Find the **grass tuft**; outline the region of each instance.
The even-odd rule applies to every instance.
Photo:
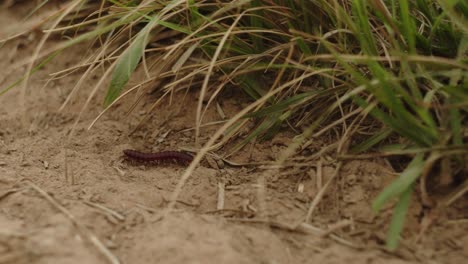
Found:
[[[364,126],[355,115],[373,125],[365,129],[355,129],[342,135],[350,149],[340,147],[337,156],[358,155],[369,151],[380,152],[389,155],[408,157],[412,160],[395,180],[372,202],[375,212],[390,201],[397,200],[387,242],[390,250],[397,247],[411,195],[419,180],[422,195],[427,193],[427,177],[433,177],[432,181],[445,183],[466,182],[464,158],[467,154],[468,80],[468,3],[462,0],[438,1],[421,0],[273,1],[246,0],[228,1],[69,1],[73,12],[66,14],[61,24],[47,30],[47,34],[59,34],[65,39],[55,50],[62,51],[80,42],[91,40],[100,44],[96,52],[81,67],[87,69],[82,79],[101,66],[112,67],[112,76],[104,102],[105,111],[132,92],[150,89],[152,84],[165,82],[157,90],[161,95],[149,109],[153,110],[169,94],[188,89],[198,93],[195,134],[197,142],[207,109],[216,101],[222,101],[221,91],[225,89],[239,89],[251,98],[252,104],[227,122],[222,131],[200,152],[221,148],[228,142],[237,138],[249,123],[255,123],[255,127],[229,150],[231,155],[250,142],[268,139],[278,131],[289,127],[297,133],[296,138],[280,160],[285,160],[302,148],[311,136],[334,126]],[[146,80],[122,94],[137,67],[144,67]],[[51,57],[42,62],[31,66],[27,76],[42,67]],[[0,95],[23,81],[19,81],[1,90]],[[432,169],[442,164],[446,171],[438,173]],[[209,98],[207,105],[203,100]]]

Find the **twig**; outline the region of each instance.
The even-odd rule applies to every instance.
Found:
[[[98,208],[99,209],[111,215],[117,219],[121,221],[124,221],[125,219],[125,217],[117,212],[113,210],[102,205],[98,204],[88,201],[82,201],[86,204],[92,207]]]
[[[423,148],[405,149],[394,151],[387,151],[377,152],[365,154],[342,154],[337,157],[338,160],[349,160],[370,159],[401,155],[412,155],[420,153],[424,153],[434,151],[441,151],[441,156],[447,156],[461,154],[466,154],[466,150],[467,146],[465,145],[460,146],[447,146],[439,147]]]
[[[437,152],[433,152],[428,158],[425,163],[421,173],[419,185],[420,185],[421,199],[422,203],[426,206],[430,207],[434,207],[434,202],[430,197],[427,190],[427,178],[436,161],[440,159],[440,154]]]
[[[321,189],[323,186],[323,159],[321,156],[317,164],[316,185],[317,189]]]
[[[306,223],[310,222],[310,219],[316,207],[321,200],[324,194],[328,187],[331,183],[336,177],[338,175],[342,165],[342,162],[338,162],[334,173],[326,183],[320,190],[314,198],[310,206],[304,221]]]
[[[468,192],[468,179],[464,181],[462,185],[459,187],[452,193],[446,198],[445,199],[444,198],[443,205],[447,207],[460,198],[466,193]]]
[[[329,233],[328,236],[329,237],[336,242],[355,249],[361,249],[365,248],[365,246],[354,243],[351,242],[342,238],[337,235]],[[323,230],[310,224],[306,223],[302,223],[298,225],[297,229],[299,230],[303,230],[307,232],[319,233],[319,236],[323,236],[329,232],[325,230]]]
[[[244,215],[245,217],[249,218],[254,216],[254,212],[250,212],[242,210],[237,209],[233,209],[226,208],[219,210],[215,210],[203,212],[206,214],[210,214],[225,213],[235,213],[240,215]]]
[[[332,233],[333,231],[330,232],[314,226],[310,224],[306,223],[301,223],[297,225],[290,225],[283,223],[275,221],[271,221],[262,219],[251,219],[227,218],[227,220],[232,221],[248,223],[268,224],[270,227],[288,231],[293,232],[297,232],[305,234],[313,235],[321,237],[327,236],[336,242],[354,249],[360,249],[365,248],[365,246],[353,243]]]
[[[92,232],[79,222],[77,220],[74,215],[73,215],[65,208],[59,204],[56,200],[35,184],[29,180],[25,180],[26,184],[27,184],[41,195],[50,203],[57,209],[67,217],[75,226],[97,249],[110,263],[115,264],[120,264],[120,262],[116,256],[112,254],[96,236]]]
[[[220,181],[219,183],[218,181],[218,192],[217,201],[217,205],[216,209],[218,210],[222,210],[224,209],[225,197],[225,185],[224,181]]]
[[[328,228],[322,236],[325,237],[333,233],[338,230],[343,229],[343,228],[348,226],[353,225],[353,221],[348,219],[344,219],[346,220],[342,220],[336,223],[335,223]]]
[[[454,224],[458,225],[463,224],[468,224],[468,219],[450,219],[452,220],[447,220],[446,223],[449,224]]]
[[[144,205],[139,203],[136,203],[136,205],[137,207],[145,210],[151,213],[156,213],[159,211],[155,209]]]
[[[276,221],[263,219],[235,218],[227,218],[228,221],[247,223],[263,224],[267,224],[271,227],[280,229],[288,231],[294,231],[306,234],[318,235],[322,235],[325,231],[315,227],[311,228],[300,228],[298,227],[302,224],[296,225],[292,224],[290,225]]]
[[[10,189],[4,192],[0,193],[0,200],[1,200],[12,194],[20,191],[24,189],[25,188],[12,188],[14,189]]]

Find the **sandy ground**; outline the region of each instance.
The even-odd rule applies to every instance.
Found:
[[[129,148],[152,151],[194,148],[194,121],[196,91],[177,94],[157,108],[149,121],[141,129],[129,136],[130,132],[146,114],[145,110],[155,99],[147,95],[136,110],[127,115],[134,97],[112,109],[88,131],[88,127],[101,110],[105,87],[101,88],[82,114],[71,137],[69,134],[100,74],[87,79],[70,104],[63,111],[58,110],[83,72],[78,71],[52,81],[50,74],[71,67],[79,62],[90,47],[85,44],[69,49],[32,77],[23,91],[20,85],[0,97],[0,263],[152,263],[383,263],[464,263],[468,257],[468,204],[465,196],[451,208],[435,213],[423,208],[415,195],[409,213],[401,247],[395,252],[389,253],[383,248],[386,230],[392,214],[390,206],[377,216],[372,213],[369,202],[397,175],[385,160],[353,161],[345,163],[313,213],[310,222],[300,225],[323,184],[334,175],[336,164],[332,159],[310,158],[314,152],[328,144],[326,139],[319,139],[303,157],[310,166],[275,170],[249,166],[234,166],[211,159],[203,161],[186,184],[173,212],[165,218],[161,216],[185,167],[179,164],[136,165],[122,161],[122,150]],[[19,78],[26,68],[22,62],[31,56],[42,36],[38,30],[4,44],[0,50],[0,80],[2,89]],[[238,163],[272,160],[287,144],[291,135],[286,132],[267,142],[248,147],[229,158]],[[14,6],[0,9],[1,39],[34,26],[35,22],[23,23],[22,19],[28,10]],[[225,98],[222,107],[227,116],[232,116],[248,102],[237,97]],[[221,120],[214,109],[206,115],[206,122]],[[216,127],[202,129],[202,141],[208,139]],[[31,19],[37,23],[40,19],[39,14]],[[425,230],[427,221],[432,224]]]

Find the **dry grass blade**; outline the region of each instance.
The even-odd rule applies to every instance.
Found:
[[[306,78],[323,72],[329,69],[322,69],[304,75],[286,83],[274,90],[270,91],[262,97],[239,112],[221,127],[217,131],[209,140],[199,151],[181,177],[173,192],[169,203],[165,211],[164,216],[168,215],[174,207],[183,187],[197,166],[215,143],[223,134],[225,131],[233,125],[245,115],[257,107],[257,106],[267,102],[268,99],[282,91],[291,85],[302,80]]]
[[[99,113],[99,114],[91,123],[88,127],[87,129],[90,130],[101,117],[111,108],[119,102],[129,94],[139,89],[145,83],[141,83],[129,89],[123,93],[118,97],[109,105],[103,110]],[[154,80],[149,80],[146,82],[150,82]]]
[[[14,188],[4,191],[3,190],[0,194],[0,201],[5,198],[9,196],[10,196],[10,195],[23,190],[25,188]]]
[[[339,243],[354,249],[362,249],[366,247],[363,245],[357,244],[342,238],[334,234],[333,235],[333,230],[325,230],[307,223],[301,223],[297,225],[292,225],[276,221],[267,220],[261,219],[249,219],[241,218],[243,219],[233,218],[228,218],[229,221],[239,222],[246,223],[251,223],[266,224],[273,228],[275,228],[291,232],[297,232],[310,235],[319,236],[317,237],[329,236],[333,240]],[[344,221],[342,225],[348,225],[349,223]]]
[[[304,222],[309,223],[311,219],[313,213],[315,209],[319,203],[322,199],[326,191],[335,178],[336,178],[340,171],[342,164],[342,162],[338,162],[336,167],[334,173],[320,190],[316,195],[313,200],[306,215]]]
[[[84,237],[95,246],[98,251],[109,261],[109,263],[115,264],[119,264],[120,262],[117,257],[113,255],[95,235],[75,218],[75,216],[70,213],[67,209],[62,206],[51,196],[34,183],[30,181],[26,180],[25,183],[33,189],[35,190],[42,196],[54,207],[66,216],[75,226]]]
[[[221,181],[217,183],[218,189],[218,194],[216,210],[222,210],[224,209],[225,197],[225,185],[224,181]]]
[[[344,54],[340,54],[340,58],[345,61],[350,62],[356,63],[360,63],[364,64],[370,61],[383,62],[392,61],[396,62],[407,61],[420,63],[424,63],[438,65],[442,65],[454,67],[466,70],[468,70],[468,65],[460,61],[454,59],[450,59],[442,57],[430,56],[415,55],[401,56],[368,56],[362,55]],[[331,54],[321,54],[307,57],[305,60],[323,60],[328,61],[332,60],[336,57]]]
[[[88,201],[84,201],[84,203],[92,207],[94,207],[101,210],[106,213],[112,216],[121,221],[124,221],[125,219],[125,217],[121,214],[109,208],[99,204],[92,202]]]
[[[32,59],[31,63],[27,67],[25,79],[23,80],[23,84],[21,89],[21,93],[19,99],[20,100],[19,104],[24,111],[23,120],[26,125],[27,123],[27,117],[26,98],[28,82],[35,63],[39,55],[40,51],[43,47],[46,41],[49,37],[51,33],[46,33],[38,44],[33,55],[32,54]],[[69,6],[63,11],[53,24],[51,28],[55,28],[63,19],[66,16],[76,8],[83,0],[76,0],[71,2]]]
[[[101,66],[102,66],[106,59],[102,59],[102,60],[99,58],[103,58],[106,52],[106,47],[108,47],[111,40],[109,36],[106,40],[105,44],[103,46],[102,50],[96,55],[96,59],[88,65],[88,67],[84,74],[81,76],[79,80],[73,88],[59,109],[59,111],[62,111],[76,93],[88,75],[93,71],[97,69]],[[113,56],[111,54],[109,57]]]
[[[146,113],[131,134],[157,114],[154,110],[164,102],[171,105],[180,93],[183,101],[193,92],[197,98],[194,130],[197,155],[181,176],[164,214],[171,212],[178,197],[197,165],[209,151],[226,146],[232,146],[223,153],[225,158],[262,139],[269,139],[284,128],[290,128],[296,136],[269,169],[276,169],[291,164],[286,161],[301,150],[307,157],[292,165],[298,167],[320,157],[316,181],[319,191],[312,202],[305,218],[308,222],[343,165],[340,161],[332,178],[322,184],[322,155],[334,151],[341,159],[374,158],[391,155],[412,156],[414,162],[402,164],[407,169],[375,201],[380,209],[390,197],[400,200],[395,208],[388,241],[395,247],[399,240],[414,181],[419,181],[423,203],[432,206],[430,183],[435,182],[450,184],[455,183],[466,152],[466,108],[468,97],[466,88],[467,66],[467,26],[462,15],[468,8],[464,1],[436,1],[430,5],[423,1],[361,1],[252,1],[246,0],[230,1],[99,1],[69,0],[59,12],[46,18],[52,26],[45,31],[36,48],[23,78],[1,91],[2,95],[18,84],[22,85],[19,99],[24,111],[23,121],[27,122],[28,83],[30,77],[64,49],[85,41],[101,45],[101,49],[78,66],[57,73],[47,82],[86,70],[62,105],[61,110],[74,99],[80,86],[89,74],[103,67],[104,76],[90,90],[65,142],[67,148],[85,111],[113,68],[113,73],[104,102],[105,108],[90,125],[88,130],[113,106],[134,91],[140,91],[129,111],[134,110],[145,97],[144,92],[153,84],[152,91],[159,97],[145,107]],[[207,142],[201,142],[205,119],[213,117],[208,113],[216,107],[221,119],[228,118]],[[223,112],[224,100],[236,99],[242,92],[255,102],[236,113]],[[67,39],[70,33],[74,36],[51,49],[53,53],[43,52],[44,42],[53,34]],[[448,206],[468,192],[464,181],[459,188],[442,202]],[[128,90],[124,89],[139,66],[146,79]],[[324,147],[314,143],[315,138],[328,136],[335,142]],[[218,209],[223,208],[223,186],[219,185]],[[432,182],[433,171],[440,168],[439,178]],[[70,149],[65,149],[65,172],[68,179],[67,154]],[[50,55],[39,64],[34,66],[43,54]],[[347,155],[348,147],[357,142],[350,153],[355,155]],[[35,10],[43,7],[48,1],[43,1]]]
[[[225,33],[218,46],[209,65],[207,74],[205,76],[203,84],[200,92],[199,101],[197,107],[195,137],[195,141],[198,146],[199,143],[199,137],[201,121],[202,110],[203,102],[206,92],[208,88],[208,84],[212,73],[218,58],[227,39],[230,35],[231,31],[234,29],[237,24],[247,11],[240,14]]]
[[[468,179],[464,181],[462,185],[457,188],[452,194],[448,195],[448,196],[442,203],[443,205],[448,207],[449,206],[462,197],[467,193],[468,193]]]
[[[320,236],[324,237],[328,236],[336,231],[344,228],[350,226],[351,226],[355,223],[353,221],[348,219],[344,219],[344,220],[339,221],[329,226],[328,229]]]

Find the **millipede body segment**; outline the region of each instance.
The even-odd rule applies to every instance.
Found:
[[[152,153],[147,153],[129,149],[126,149],[122,151],[125,155],[126,159],[139,162],[146,163],[150,163],[169,162],[173,161],[173,162],[185,164],[189,163],[193,160],[193,156],[187,153],[178,151],[164,151]]]

